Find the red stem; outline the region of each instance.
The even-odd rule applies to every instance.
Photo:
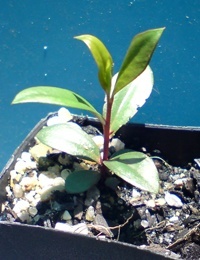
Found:
[[[110,129],[111,115],[111,111],[113,102],[113,98],[109,98],[109,95],[107,95],[107,108],[105,123],[103,131],[104,129],[104,142],[103,153],[103,157],[102,161],[108,160],[109,150],[109,144],[110,138],[109,140],[110,134]]]

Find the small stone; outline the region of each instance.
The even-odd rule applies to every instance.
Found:
[[[74,231],[71,225],[70,225],[66,223],[57,222],[55,226],[56,231],[57,230],[69,232],[73,233]]]
[[[154,200],[150,199],[152,200],[144,201],[147,207],[150,208],[155,208],[156,205]]]
[[[16,198],[22,198],[24,193],[22,188],[20,184],[15,184],[13,187],[13,192]]]
[[[80,233],[78,234],[88,235],[89,232],[88,229],[87,225],[84,223],[81,223],[77,224],[73,226],[72,226],[74,233]]]
[[[51,173],[55,174],[55,176],[59,176],[61,168],[59,168],[61,167],[57,164],[53,166],[49,166],[48,168],[48,172]]]
[[[63,107],[61,107],[58,111],[58,116],[63,123],[65,123],[73,119],[73,117],[71,113],[70,114],[69,110]]]
[[[27,169],[27,165],[25,161],[21,160],[18,160],[15,165],[14,169],[17,173],[24,174]]]
[[[42,143],[39,143],[29,149],[29,151],[32,157],[37,161],[40,159],[38,158],[46,157],[46,155],[52,151],[52,148]]]
[[[34,195],[35,196],[36,195],[36,191],[34,190],[29,191],[31,192],[25,193],[25,197],[27,201],[28,199],[29,203],[32,203],[35,199]]]
[[[24,222],[29,223],[31,220],[29,213],[25,211],[24,211],[17,213],[18,218],[20,218],[22,222]]]
[[[29,204],[27,201],[23,200],[19,200],[16,204],[13,209],[13,211],[17,214],[23,211],[26,211],[28,209],[29,205]]]
[[[58,190],[62,190],[65,189],[65,180],[61,177],[56,177],[53,182],[53,186],[58,188]]]
[[[31,217],[34,217],[37,213],[38,211],[36,207],[29,207],[28,211]]]
[[[66,179],[69,175],[70,175],[71,171],[72,170],[66,169],[65,169],[61,171],[61,176],[65,181]]]
[[[148,221],[144,220],[141,221],[141,226],[145,228],[147,228],[149,225]]]
[[[56,222],[55,229],[58,230],[64,231],[72,233],[77,233],[85,235],[88,235],[89,232],[86,224],[84,223],[80,223],[76,225],[72,226],[67,223],[62,223],[58,222],[57,224]]]
[[[164,206],[166,204],[166,200],[164,198],[160,198],[156,200],[155,201],[156,205],[159,206]]]
[[[17,173],[15,170],[11,170],[10,173],[10,185],[13,189],[14,184],[17,182],[17,184],[20,180],[22,176],[22,175]]]
[[[93,203],[97,201],[100,196],[100,192],[98,188],[95,186],[92,187],[92,188],[87,191],[86,196],[85,205],[88,206],[92,205]]]
[[[104,137],[102,135],[98,135],[96,136],[95,136],[92,138],[96,145],[101,149],[103,147],[104,141]]]
[[[43,188],[44,187],[49,186],[53,186],[54,180],[56,177],[56,175],[52,173],[48,172],[44,172],[40,174],[38,178],[39,184],[39,186]]]
[[[61,219],[62,219],[66,221],[73,219],[72,218],[69,212],[70,211],[65,210],[61,217]]]
[[[179,222],[179,218],[176,216],[171,217],[169,220],[171,223],[178,223]]]
[[[69,111],[68,109],[67,111],[67,109],[63,107],[64,108],[60,108],[57,115],[54,116],[49,118],[47,121],[47,126],[55,125],[57,124],[66,123],[71,120],[72,120],[73,117]]]
[[[124,149],[125,145],[121,140],[117,138],[113,138],[109,145],[111,148],[113,146],[114,147],[116,152],[121,150]]]
[[[21,186],[23,191],[29,191],[33,189],[38,183],[38,181],[36,177],[35,176],[33,177],[25,177],[21,180],[20,185]]]
[[[93,206],[89,206],[86,212],[86,213],[85,217],[87,221],[94,221],[95,217],[95,213],[94,208]]]
[[[178,179],[176,180],[175,180],[174,184],[176,188],[182,188],[184,183],[184,179]]]
[[[31,154],[28,152],[22,152],[21,157],[22,160],[26,162],[28,162],[32,161],[31,158]]]
[[[10,186],[6,186],[5,189],[8,197],[10,197],[14,194],[13,193],[11,190]]]
[[[40,197],[41,201],[46,201],[50,200],[51,197],[54,190],[55,189],[51,186],[46,186],[48,187],[44,187],[40,192]]]
[[[132,198],[137,198],[141,197],[141,193],[137,191],[137,190],[133,188],[132,191],[132,195],[131,193]]]
[[[184,205],[183,204],[180,198],[174,194],[170,194],[168,191],[165,195],[165,199],[168,205],[173,207],[180,208]]]
[[[58,162],[63,165],[67,166],[72,164],[72,161],[70,157],[66,154],[62,154],[64,153],[60,154],[58,158]]]

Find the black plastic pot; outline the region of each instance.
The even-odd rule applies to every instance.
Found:
[[[16,223],[5,222],[0,221],[0,254],[2,259],[80,259],[141,259],[177,259],[172,255],[170,256],[166,249],[166,254],[162,252],[162,254],[156,251],[151,251],[144,248],[138,247],[124,243],[116,242],[103,241],[77,234],[73,234],[36,226],[32,226]],[[200,158],[200,128],[180,127],[176,127],[157,125],[129,124],[121,128],[117,135],[126,143],[127,147],[137,149],[144,147],[149,151],[156,149],[162,151],[162,158],[166,158],[170,164],[184,166],[189,162],[193,162],[194,158]],[[32,146],[34,137],[39,130],[45,125],[47,117],[39,122],[22,143],[16,150],[2,172],[0,178],[0,204],[4,201],[6,196],[5,187],[7,185],[9,174],[21,152]],[[94,119],[90,118],[82,120],[86,125],[89,124],[94,126],[100,128],[100,124]]]

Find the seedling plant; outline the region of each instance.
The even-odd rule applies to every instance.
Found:
[[[152,56],[158,42],[165,28],[158,28],[146,31],[136,35],[132,40],[123,61],[119,72],[113,75],[113,60],[111,55],[103,43],[96,37],[92,35],[81,35],[74,38],[84,42],[89,49],[97,65],[98,71],[98,78],[101,86],[105,93],[105,99],[102,114],[97,111],[92,104],[88,102],[85,98],[70,90],[49,86],[38,86],[25,89],[18,93],[11,104],[30,102],[36,102],[52,104],[85,110],[93,114],[102,124],[104,140],[103,149],[103,155],[101,155],[100,150],[91,137],[87,134],[78,126],[71,122],[63,124],[58,124],[46,127],[39,131],[37,138],[44,144],[82,159],[85,159],[96,162],[99,166],[100,171],[88,170],[80,170],[72,172],[66,179],[66,190],[70,193],[79,193],[87,190],[98,182],[102,176],[108,174],[108,171],[118,176],[127,182],[141,189],[155,193],[159,192],[159,179],[157,170],[151,158],[143,153],[126,149],[120,150],[109,157],[109,143],[119,128],[126,123],[137,113],[138,107],[141,107],[149,96],[153,87],[153,73],[149,65]]]

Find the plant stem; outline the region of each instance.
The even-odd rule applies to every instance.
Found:
[[[113,98],[110,98],[108,94],[107,97],[107,107],[106,118],[104,128],[104,139],[103,156],[103,161],[108,160],[109,150],[109,143],[110,129],[111,113],[112,106],[113,102]]]

